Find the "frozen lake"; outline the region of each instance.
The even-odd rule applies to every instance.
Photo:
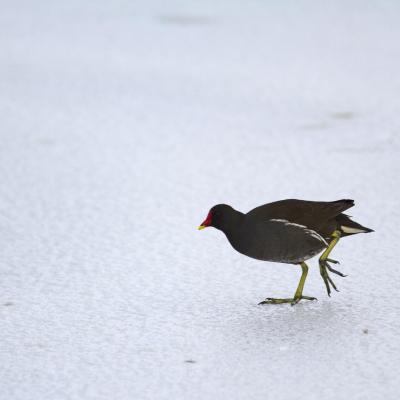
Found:
[[[1,339],[0,398],[6,400],[102,399],[141,400],[253,400],[398,399],[400,360],[399,188],[400,78],[400,2],[390,1],[376,5],[359,1],[337,1],[330,5],[310,1],[274,2],[151,1],[39,2],[5,0],[0,15],[0,319]],[[354,218],[377,232],[344,239],[333,252],[347,278],[333,277],[341,291],[328,298],[314,258],[303,294],[318,297],[319,301],[277,306],[256,306],[263,298],[292,296],[301,273],[299,267],[255,261],[235,253],[219,230],[195,230],[211,206],[223,201],[242,211],[285,197],[318,200],[355,199]]]

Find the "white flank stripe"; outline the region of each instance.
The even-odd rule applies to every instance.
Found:
[[[283,219],[271,219],[270,221],[282,222],[283,223],[286,225],[293,226],[295,226],[302,229],[304,232],[315,238],[323,243],[327,246],[328,246],[328,244],[324,238],[315,231],[306,227],[306,226],[299,224],[293,223]]]

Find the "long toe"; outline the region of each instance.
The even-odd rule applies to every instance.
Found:
[[[322,271],[321,269],[321,276],[323,280],[326,287],[327,293],[330,298],[330,296],[331,292],[329,282],[327,278],[327,274],[326,271]]]
[[[315,301],[319,300],[315,297],[306,296],[302,296],[302,299],[314,301]]]
[[[333,268],[327,263],[326,263],[327,265],[326,266],[329,271],[338,275],[342,277],[346,277],[347,275],[344,274],[337,270],[336,270]]]
[[[314,301],[312,300],[317,300],[317,298],[309,296],[303,296],[295,298],[294,298],[292,302],[291,303],[292,307],[293,306],[300,302],[300,300],[309,300]]]
[[[336,260],[329,258],[328,258],[325,260],[334,264],[340,264],[340,262]]]
[[[295,299],[291,298],[266,298],[265,300],[259,303],[258,304],[258,305],[271,304],[281,304],[290,303]]]
[[[339,292],[339,291],[336,286],[332,280],[327,273],[327,278],[330,284],[331,284],[335,291]]]

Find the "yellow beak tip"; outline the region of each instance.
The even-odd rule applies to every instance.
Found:
[[[202,225],[201,224],[198,228],[198,230],[201,230],[206,228],[206,226]]]

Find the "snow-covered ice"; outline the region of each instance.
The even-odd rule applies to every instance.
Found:
[[[263,2],[259,1],[100,1],[36,2],[3,0],[0,15],[0,319],[1,338],[0,398],[6,400],[102,399],[143,400],[217,399],[246,400],[397,399],[400,385],[399,161],[400,105],[400,2],[322,1]],[[256,306],[265,296],[292,296],[301,273],[298,267],[256,261],[233,252],[222,233],[212,229],[196,231],[211,205],[225,201],[243,212],[268,201],[291,197],[317,200],[356,199],[351,215],[377,232],[344,239],[334,252],[348,278],[333,277],[341,291],[328,298],[314,259],[304,293],[318,297],[320,301],[289,306]]]

